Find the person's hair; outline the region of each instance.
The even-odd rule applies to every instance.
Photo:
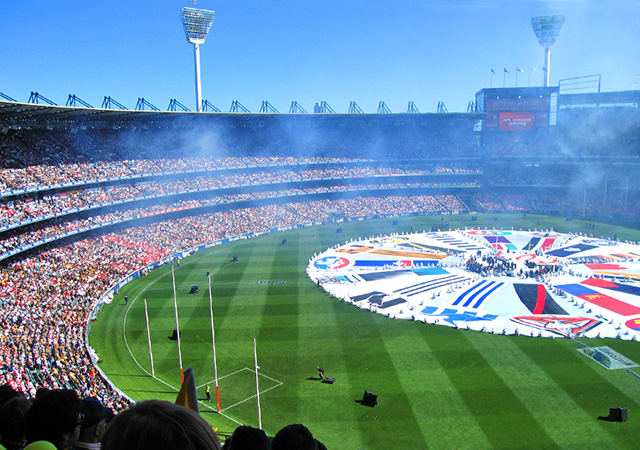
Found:
[[[23,448],[26,442],[25,436],[26,425],[25,427],[27,413],[31,406],[31,401],[23,396],[18,396],[11,399],[0,406],[0,434],[3,445],[9,450]]]
[[[271,450],[318,450],[318,443],[314,438],[310,430],[302,424],[292,424],[284,427],[273,437]]]
[[[250,426],[242,425],[237,427],[230,438],[225,443],[224,450],[269,450],[271,445],[271,440],[262,429],[252,427]]]
[[[0,406],[13,398],[23,396],[22,394],[15,390],[7,383],[0,385]]]
[[[82,415],[82,404],[75,391],[69,389],[57,390],[39,391],[26,417],[26,437],[28,443],[41,440],[50,442],[59,448],[63,446],[66,439],[72,436],[81,423]]]
[[[102,440],[101,450],[220,450],[220,441],[210,425],[193,410],[166,401],[156,400],[145,400],[134,405],[118,415],[113,419]]]

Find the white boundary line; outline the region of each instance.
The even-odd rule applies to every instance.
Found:
[[[268,392],[283,385],[284,383],[280,381],[268,376],[258,372],[258,375],[266,378],[272,381],[277,384],[264,390],[260,390],[260,394]],[[222,409],[222,411],[226,411],[257,397],[257,393],[251,396],[232,405]],[[255,370],[246,367],[236,371],[232,373],[219,378],[219,380],[228,377],[232,376],[244,371],[248,371],[255,374]],[[201,388],[209,383],[205,383],[197,387]]]

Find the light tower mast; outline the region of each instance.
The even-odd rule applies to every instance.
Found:
[[[543,86],[545,87],[549,86],[550,74],[549,76],[550,66],[550,47],[554,45],[565,21],[565,15],[553,15],[551,16],[544,16],[532,17],[531,24],[540,45],[545,48],[545,61],[543,69]]]
[[[204,43],[211,26],[214,19],[214,11],[186,7],[182,7],[182,22],[188,42],[194,45],[195,67],[196,108],[198,112],[202,111],[202,96],[201,89],[200,60],[199,45]]]

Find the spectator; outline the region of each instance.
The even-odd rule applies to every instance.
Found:
[[[73,446],[77,449],[97,450],[101,448],[100,443],[108,425],[110,420],[115,416],[113,412],[110,408],[104,406],[98,398],[94,397],[90,397],[82,400],[83,406],[84,421],[81,427],[79,437],[77,441]]]
[[[102,440],[102,450],[220,450],[220,440],[208,423],[193,410],[165,401],[157,400],[147,400],[138,403],[116,416],[108,428]]]
[[[31,406],[31,401],[21,395],[9,400],[0,406],[0,435],[2,443],[8,450],[20,450],[26,445],[26,427],[25,425],[27,412]]]
[[[21,395],[20,392],[19,392],[12,388],[9,384],[5,383],[0,386],[0,406],[12,399]]]
[[[77,440],[84,417],[82,413],[82,404],[75,391],[67,389],[60,390],[40,390],[26,416],[26,434],[27,442],[46,441],[56,446],[57,450],[65,450],[72,449],[70,443]]]
[[[269,450],[271,447],[271,440],[262,429],[261,429],[243,425],[238,427],[237,427],[232,435],[225,443],[223,450]]]
[[[285,426],[273,437],[271,450],[326,450],[326,447],[314,438],[310,430],[302,424],[293,424]]]

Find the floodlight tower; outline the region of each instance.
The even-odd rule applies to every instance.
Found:
[[[545,48],[545,61],[543,69],[543,86],[545,87],[549,86],[550,74],[549,76],[550,64],[550,47],[554,45],[564,23],[565,19],[565,15],[553,15],[551,16],[544,16],[532,17],[531,24],[540,45]]]
[[[182,8],[182,22],[188,42],[194,45],[195,61],[196,109],[199,113],[202,109],[201,78],[200,73],[200,60],[199,45],[204,43],[211,26],[214,19],[214,11],[187,7]]]

